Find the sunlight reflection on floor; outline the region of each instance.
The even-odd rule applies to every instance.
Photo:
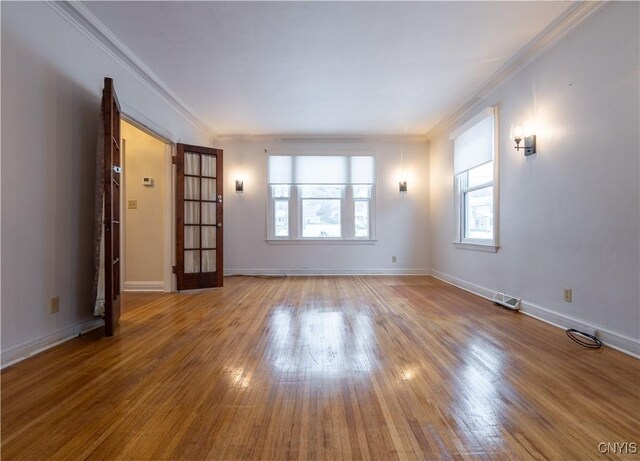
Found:
[[[334,375],[370,372],[377,364],[375,337],[369,316],[364,314],[347,315],[341,311],[328,311],[324,309],[305,309],[303,313],[287,307],[280,306],[276,309],[270,319],[269,325],[271,330],[272,339],[269,343],[268,357],[275,368],[280,372],[295,373],[308,373]],[[298,328],[293,328],[296,322],[300,322]]]

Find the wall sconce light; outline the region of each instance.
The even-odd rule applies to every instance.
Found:
[[[520,144],[523,141],[522,128],[517,126],[514,130],[514,140],[516,144],[515,149],[519,151],[520,149],[524,149],[524,155],[529,156],[536,153],[536,135],[532,135],[524,137],[524,143],[521,147]]]
[[[243,192],[243,180],[236,179],[235,182],[235,191],[238,192]]]
[[[399,181],[399,192],[407,192],[407,182],[406,180],[403,180]]]

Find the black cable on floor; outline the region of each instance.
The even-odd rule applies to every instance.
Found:
[[[588,348],[597,349],[602,346],[602,342],[596,337],[592,335],[579,331],[575,329],[567,329],[566,332],[567,336],[575,342],[583,346]],[[587,339],[590,341],[585,341],[582,337]]]

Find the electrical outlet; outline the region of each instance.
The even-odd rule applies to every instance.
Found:
[[[137,209],[137,200],[129,200],[128,203],[128,209]]]
[[[397,261],[397,260],[396,256],[392,256],[392,263],[396,263]]]
[[[564,302],[571,303],[572,301],[572,290],[571,288],[567,288],[565,289],[564,290]]]
[[[57,296],[50,299],[50,313],[53,314],[58,313],[60,309],[60,298]]]

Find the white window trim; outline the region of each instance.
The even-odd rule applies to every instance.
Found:
[[[268,214],[267,232],[269,240],[289,240],[291,232],[292,204],[291,189],[290,194],[288,199],[289,205],[289,216],[288,218],[289,236],[285,237],[281,237],[275,236],[275,209],[274,207],[275,201],[281,198],[274,198],[272,193],[272,189],[267,183],[268,208],[267,206]],[[282,200],[286,200],[283,197]]]
[[[348,228],[352,232],[342,232],[348,236],[339,238],[332,238],[302,237],[302,200],[298,197],[299,191],[297,185],[290,185],[289,202],[289,235],[285,237],[275,237],[274,200],[270,183],[264,181],[267,188],[267,234],[265,241],[269,244],[283,245],[292,244],[374,244],[378,241],[377,236],[377,215],[378,211],[377,202],[378,156],[372,151],[337,150],[329,151],[315,150],[313,152],[303,153],[299,151],[282,151],[265,153],[264,157],[265,171],[268,172],[268,157],[272,155],[279,156],[369,156],[374,158],[375,164],[375,183],[371,185],[371,196],[369,200],[369,237],[355,237],[355,201],[352,187],[356,185],[342,185],[345,189],[342,204],[347,203],[347,196],[350,195],[353,203],[346,206],[341,206],[341,220],[345,220],[344,223],[350,223]],[[345,208],[351,208],[350,216],[345,216]],[[342,222],[341,232],[346,228]]]
[[[495,253],[498,251],[499,247],[492,244],[471,243],[463,242],[453,242],[453,244],[456,248],[477,251],[491,253]]]
[[[456,181],[457,175],[453,175],[454,191],[454,228],[455,232],[453,244],[456,248],[460,249],[492,253],[496,253],[500,247],[499,244],[499,234],[500,212],[499,199],[500,195],[499,190],[499,114],[498,107],[488,107],[476,115],[455,130],[450,135],[450,140],[454,140],[458,136],[463,133],[483,119],[488,116],[493,115],[494,119],[493,179],[491,183],[487,183],[469,188],[462,191],[457,191],[458,185]],[[469,239],[464,237],[464,193],[467,192],[488,187],[492,183],[493,189],[493,202],[494,232],[493,239]],[[457,174],[463,174],[465,172],[461,172]]]
[[[319,239],[309,238],[292,240],[280,238],[282,239],[265,239],[266,242],[271,245],[307,245],[309,244],[314,245],[318,244],[359,245],[373,245],[379,240],[375,239],[365,239],[361,238],[353,239],[345,239],[327,238]]]

